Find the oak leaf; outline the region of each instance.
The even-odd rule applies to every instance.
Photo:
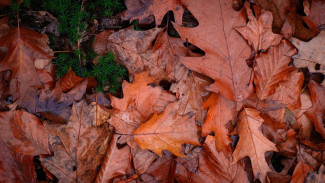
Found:
[[[325,88],[313,81],[311,81],[308,86],[310,93],[311,93],[312,103],[313,104],[311,108],[305,113],[307,116],[314,124],[316,131],[321,134],[324,139],[325,137],[324,117],[325,109],[325,105],[324,107],[325,101]]]
[[[321,31],[325,25],[325,21],[323,17],[325,16],[325,2],[321,0],[312,0],[309,12],[311,13],[307,14],[306,12],[307,17],[303,17],[304,21],[308,24],[307,25],[311,27],[314,26],[318,27]],[[306,8],[303,9],[306,10]],[[310,25],[311,24],[313,25]]]
[[[117,141],[120,136],[116,134],[113,134],[113,136],[110,142],[110,144],[100,169],[98,173],[97,174],[95,182],[97,183],[106,182],[112,182],[114,178],[118,177],[116,176],[121,176],[127,173],[127,170],[131,168],[131,162],[130,164],[131,156],[131,150],[130,148],[127,144],[123,147],[119,148],[117,142]]]
[[[161,155],[162,150],[168,150],[177,156],[184,157],[182,150],[182,144],[188,143],[195,145],[201,145],[198,141],[198,128],[195,123],[195,118],[190,114],[188,114],[181,116],[177,114],[178,106],[178,102],[168,104],[164,112],[160,114],[156,114],[152,117],[146,122],[142,124],[133,132],[135,141],[142,149],[149,149],[156,153],[156,154]]]
[[[34,158],[33,156],[20,154],[10,150],[4,142],[0,139],[0,145],[1,149],[0,154],[0,182],[32,182],[36,183],[36,174],[34,166],[34,161],[33,163]]]
[[[100,165],[105,155],[108,145],[107,141],[110,139],[110,134],[112,130],[108,128],[105,124],[98,127],[93,127],[92,125],[95,113],[87,103],[83,99],[78,103],[74,103],[72,107],[71,115],[67,124],[65,125],[47,122],[45,127],[50,137],[50,142],[54,152],[54,156],[42,157],[41,159],[43,166],[60,180],[66,182],[90,182],[94,181],[98,166]]]
[[[37,72],[34,64],[36,60],[43,62],[49,61],[53,58],[52,53],[48,46],[48,37],[44,34],[40,34],[34,31],[30,30],[26,28],[12,28],[7,34],[3,35],[0,39],[0,47],[6,47],[8,50],[8,52],[4,58],[0,63],[0,72],[9,70],[11,71],[11,75],[9,83],[9,92],[13,97],[15,101],[19,99],[19,105],[25,108],[29,111],[34,112],[37,99],[37,90],[43,87],[37,74]]]
[[[148,75],[148,72],[144,72],[135,75],[133,83],[129,83],[125,81],[122,84],[124,96],[122,99],[117,98],[112,96],[110,97],[113,108],[122,111],[126,111],[130,103],[134,101],[135,103],[135,109],[142,115],[144,119],[148,119],[154,112],[158,112],[158,113],[162,112],[167,104],[176,100],[176,98],[174,95],[162,90],[160,86],[152,87],[150,84],[154,83],[155,78]]]
[[[42,124],[37,117],[27,112],[23,111],[9,111],[5,112],[0,112],[0,131],[1,129],[0,137],[2,140],[8,147],[11,150],[21,154],[34,156],[42,154],[50,154],[49,143],[47,135]]]
[[[278,151],[274,143],[270,142],[267,138],[263,136],[262,132],[259,129],[264,120],[260,116],[260,112],[254,109],[249,108],[245,108],[239,115],[238,130],[239,136],[240,138],[235,150],[232,155],[233,157],[233,161],[236,162],[241,159],[242,159],[246,156],[250,157],[253,169],[255,179],[258,178],[262,182],[266,182],[266,172],[271,171],[265,159],[265,151]]]
[[[288,65],[291,60],[290,57],[296,53],[296,49],[287,41],[283,40],[278,46],[274,47],[270,47],[266,53],[262,53],[258,56],[256,60],[256,64],[254,68],[255,77],[254,82],[256,86],[256,92],[261,101],[265,99],[270,95],[274,93],[275,89],[280,82],[286,80],[288,76],[289,71],[293,70],[293,67]]]
[[[232,152],[229,146],[231,142],[226,125],[233,117],[235,113],[235,107],[234,102],[229,100],[218,94],[213,93],[203,104],[202,108],[204,109],[208,108],[208,112],[204,124],[202,128],[202,136],[206,136],[212,131],[214,132],[215,136],[216,146],[217,150],[222,152],[226,155],[230,155],[228,154]]]
[[[298,54],[297,54],[293,56],[294,60],[294,66],[298,68],[302,68],[307,67],[309,70],[309,72],[317,72],[325,74],[325,62],[324,58],[325,54],[325,47],[322,45],[325,45],[325,30],[322,30],[316,37],[311,40],[307,42],[302,41],[296,38],[292,38],[292,43],[298,50]]]
[[[273,18],[272,13],[268,11],[262,10],[261,14],[258,19],[254,17],[252,10],[250,8],[248,3],[245,3],[245,7],[248,17],[249,21],[245,27],[236,28],[236,30],[240,32],[240,33],[248,42],[254,49],[255,52],[262,50],[266,51],[270,46],[275,46],[279,44],[283,36],[276,34],[275,35],[272,31],[272,22]]]
[[[206,75],[215,80],[216,81],[205,89],[218,93],[219,93],[228,99],[236,102],[241,101],[250,96],[253,90],[253,85],[251,84],[250,69],[245,62],[251,55],[252,51],[250,47],[237,31],[233,28],[242,27],[246,25],[246,19],[244,11],[242,10],[238,12],[232,9],[232,2],[230,1],[221,2],[220,0],[216,1],[209,0],[207,1],[193,1],[187,0],[182,2],[199,22],[198,26],[194,28],[188,28],[175,24],[173,24],[183,40],[187,40],[191,43],[197,46],[205,52],[204,57],[181,57],[181,61],[187,68]]]

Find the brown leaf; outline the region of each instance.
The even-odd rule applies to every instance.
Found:
[[[128,169],[131,168],[131,151],[129,146],[127,145],[123,146],[122,148],[118,148],[117,143],[117,141],[120,136],[116,134],[114,134],[110,142],[110,145],[105,156],[105,158],[98,173],[95,181],[96,183],[107,182],[112,182],[115,177],[120,176],[126,174]]]
[[[287,41],[283,40],[280,45],[274,47],[270,47],[267,53],[262,53],[257,57],[256,61],[256,65],[254,68],[255,75],[254,82],[256,86],[256,92],[259,98],[262,100],[266,99],[267,97],[275,92],[275,88],[281,81],[285,81],[288,76],[288,72],[294,68],[288,65],[291,60],[290,57],[296,53],[296,49]]]
[[[325,166],[323,165],[322,164],[318,171],[318,175],[316,172],[311,173],[310,172],[307,176],[305,180],[305,183],[321,183],[325,181]]]
[[[155,19],[155,24],[160,25],[163,18],[166,13],[171,10],[175,15],[175,19],[177,24],[182,24],[182,18],[184,10],[184,6],[181,4],[179,0],[171,0],[163,1],[163,2],[159,0],[126,0],[125,3],[127,10],[124,14],[124,18],[126,19],[130,19],[130,21],[138,19],[140,24],[143,24],[146,19],[147,18],[151,15],[154,15]]]
[[[325,63],[324,59],[325,51],[325,47],[322,45],[325,45],[325,30],[324,30],[319,33],[320,34],[308,42],[304,42],[298,39],[294,38],[292,38],[292,43],[298,50],[298,54],[297,54],[293,56],[294,60],[294,63],[295,67],[300,68],[308,67],[310,73],[311,72],[321,73],[325,74]],[[319,64],[319,68],[317,68],[318,66]]]
[[[35,110],[37,98],[37,90],[43,87],[42,86],[34,65],[34,61],[42,59],[42,62],[46,62],[54,57],[49,54],[53,54],[47,45],[48,39],[45,34],[40,34],[34,31],[24,28],[19,29],[17,28],[12,28],[7,34],[3,35],[0,39],[0,47],[5,47],[9,50],[5,57],[0,64],[0,72],[8,70],[12,71],[9,86],[9,92],[13,97],[15,101],[19,99],[19,106],[26,108],[29,111],[34,112]]]
[[[312,168],[309,165],[305,164],[300,161],[299,161],[294,170],[291,181],[290,183],[298,183],[305,182],[305,180],[309,171]]]
[[[265,151],[277,151],[275,144],[271,142],[266,138],[263,135],[259,129],[263,121],[260,115],[259,111],[249,108],[244,108],[244,110],[240,113],[239,117],[238,128],[240,138],[235,150],[233,153],[233,161],[236,162],[241,159],[242,159],[246,156],[250,157],[253,169],[255,179],[258,178],[261,182],[265,182],[266,174],[269,171],[271,171],[265,159]]]
[[[10,151],[6,144],[0,139],[0,145],[1,149],[0,154],[0,182],[32,182],[36,183],[36,174],[33,161],[34,157],[33,156],[25,155]]]
[[[37,105],[36,111],[41,113],[44,117],[54,122],[59,123],[65,123],[68,121],[71,111],[71,107],[70,107],[73,103],[73,102],[81,100],[85,93],[88,81],[86,78],[85,80],[78,85],[67,93],[62,92],[61,85],[62,82],[57,82],[56,86],[50,93],[46,91],[43,90],[40,95]]]
[[[113,130],[104,125],[97,127],[93,127],[92,125],[95,113],[88,104],[83,100],[78,103],[75,103],[72,108],[71,115],[67,124],[65,125],[61,125],[53,123],[45,123],[47,132],[50,134],[50,142],[53,148],[54,156],[46,157],[41,158],[43,166],[53,174],[60,180],[66,182],[93,182],[96,175],[97,168],[101,163],[105,155],[110,137],[109,133]]]
[[[308,15],[307,13],[307,17],[303,17],[304,21],[308,24],[309,27],[315,26],[319,28],[319,29],[324,28],[325,24],[325,21],[323,17],[325,17],[325,1],[321,0],[312,0],[310,10],[310,14]],[[313,25],[310,25],[311,24]]]
[[[245,61],[251,56],[251,49],[246,42],[234,28],[241,27],[246,25],[246,18],[243,10],[238,12],[232,9],[232,1],[227,1],[223,2],[210,0],[200,1],[181,1],[199,22],[198,26],[194,28],[188,28],[173,24],[183,40],[187,40],[191,43],[197,46],[205,52],[204,57],[181,57],[181,62],[189,69],[205,74],[215,80],[215,82],[205,89],[218,93],[219,92],[228,99],[234,101],[241,101],[248,97],[252,93],[253,89],[250,79],[250,70]]]
[[[0,112],[0,128],[2,132],[0,133],[0,137],[5,144],[7,144],[8,148],[15,152],[20,153],[26,155],[30,155],[34,156],[42,154],[50,154],[48,138],[46,133],[42,124],[37,117],[29,113],[22,111],[10,111],[6,112]]]
[[[287,138],[285,142],[281,144],[277,145],[277,147],[279,150],[279,154],[284,156],[287,157],[295,157],[297,153],[297,148],[296,148],[298,141],[296,136],[296,132],[292,129],[289,129],[287,133]]]
[[[262,50],[266,51],[270,46],[275,46],[279,44],[283,36],[276,34],[275,35],[272,31],[272,22],[273,18],[272,13],[268,11],[262,10],[261,14],[258,19],[258,20],[255,18],[248,2],[246,4],[245,2],[245,7],[248,17],[249,21],[245,27],[237,28],[236,29],[248,42],[254,49],[255,52]]]
[[[313,106],[305,113],[307,116],[314,124],[316,131],[321,134],[324,139],[325,137],[324,116],[325,110],[325,105],[324,107],[325,101],[325,88],[313,81],[311,81],[308,86],[311,95]]]
[[[187,143],[195,145],[199,145],[197,131],[198,133],[198,128],[195,123],[195,118],[191,114],[187,114],[183,116],[177,115],[178,106],[178,102],[172,103],[167,106],[164,112],[158,115],[156,114],[146,122],[138,127],[133,133],[135,141],[142,149],[149,149],[156,153],[156,154],[161,155],[162,150],[168,150],[177,156],[184,157],[182,150],[182,144]]]
[[[215,144],[217,149],[220,153],[221,150],[227,157],[231,152],[231,149],[229,145],[232,142],[230,138],[228,133],[228,129],[226,128],[226,124],[233,118],[235,111],[235,109],[234,102],[231,101],[218,94],[213,93],[208,99],[204,102],[202,107],[205,109],[207,108],[209,109],[204,124],[202,128],[202,136],[207,136],[212,131],[214,132],[216,144]]]
[[[70,67],[68,72],[61,78],[60,79],[59,81],[61,90],[64,92],[68,92],[69,91],[76,86],[82,82],[85,78],[80,77],[78,76],[73,72],[71,67]]]
[[[142,174],[147,171],[147,170],[150,166],[158,157],[157,155],[147,149],[143,150],[133,141],[131,143],[131,148],[133,164],[137,174],[139,175]]]
[[[149,76],[147,72],[143,72],[135,75],[133,83],[129,83],[125,81],[122,84],[123,91],[124,95],[123,99],[121,99],[111,96],[111,104],[113,108],[122,111],[126,111],[130,103],[134,101],[135,103],[135,109],[142,115],[144,119],[148,119],[154,112],[158,112],[158,113],[162,112],[167,104],[176,100],[175,96],[165,91],[163,91],[161,87],[156,86],[155,88],[148,84],[154,83],[154,77]]]
[[[175,171],[174,168],[176,168],[175,165],[176,161],[175,160],[175,156],[171,153],[163,153],[161,157],[160,157],[155,161],[152,164],[147,170],[146,173],[151,175],[153,176],[155,180],[163,182],[169,182],[173,181],[173,175]]]

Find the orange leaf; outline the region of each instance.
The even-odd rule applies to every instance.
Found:
[[[294,170],[291,181],[290,183],[298,183],[305,182],[305,180],[309,171],[312,168],[309,165],[305,164],[300,161],[299,161]]]
[[[235,150],[233,153],[233,161],[236,162],[241,159],[247,156],[251,159],[252,167],[253,167],[254,177],[259,179],[261,182],[265,182],[266,178],[266,172],[271,171],[265,159],[265,151],[277,151],[275,144],[270,141],[265,137],[263,135],[259,128],[264,120],[260,116],[259,111],[249,108],[244,108],[244,110],[240,113],[239,117],[238,128],[240,138]]]
[[[195,123],[195,118],[191,114],[187,114],[183,116],[177,115],[178,106],[178,102],[172,103],[167,106],[164,112],[158,115],[156,114],[146,122],[138,127],[134,132],[134,138],[136,143],[143,149],[149,149],[156,153],[156,154],[161,155],[162,150],[168,150],[177,156],[184,157],[182,150],[182,144],[187,143],[195,145],[200,145],[198,141],[198,128]]]

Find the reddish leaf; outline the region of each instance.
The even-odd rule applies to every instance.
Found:
[[[310,169],[310,166],[301,162],[302,161],[299,161],[294,170],[291,181],[290,183],[299,183],[304,182]]]
[[[272,13],[268,11],[262,10],[261,14],[258,19],[258,20],[254,17],[253,13],[249,6],[249,3],[245,3],[245,7],[249,20],[248,24],[245,27],[237,28],[236,29],[248,42],[254,49],[257,53],[260,49],[265,51],[271,46],[275,46],[279,44],[282,38],[282,36],[277,34],[272,33],[272,22],[273,18]]]
[[[34,157],[33,156],[25,155],[10,151],[6,144],[0,139],[0,145],[1,149],[0,154],[0,182],[34,182],[36,183],[36,174],[33,161]]]
[[[131,154],[130,147],[127,145],[121,148],[118,148],[117,143],[117,141],[119,137],[119,135],[114,134],[112,139],[111,140],[110,145],[105,156],[105,158],[102,164],[101,163],[101,168],[98,173],[95,181],[96,183],[103,182],[112,182],[115,177],[120,176],[126,174],[128,169],[131,168]]]
[[[297,136],[296,138],[296,133],[293,129],[289,129],[287,133],[287,138],[285,142],[281,144],[277,145],[277,147],[279,150],[279,154],[284,156],[287,157],[295,157],[297,153],[297,149],[296,147],[298,143]]]
[[[195,123],[195,118],[191,114],[187,114],[183,116],[177,115],[178,106],[178,102],[172,103],[167,106],[164,112],[158,115],[156,114],[146,122],[138,127],[134,132],[134,138],[136,143],[143,149],[149,149],[156,153],[156,154],[161,155],[162,150],[168,150],[177,156],[184,157],[181,146],[185,143],[189,143],[195,145],[199,145],[197,132],[198,128]]]
[[[136,174],[140,175],[147,171],[147,170],[154,161],[158,158],[157,155],[147,149],[143,150],[133,141],[131,143],[131,148],[133,164],[136,171]]]
[[[9,111],[7,112],[0,112],[0,128],[2,132],[0,133],[0,137],[5,144],[7,144],[8,148],[16,152],[26,155],[30,155],[34,156],[42,154],[50,154],[48,138],[43,126],[36,116],[23,111]]]
[[[217,93],[219,92],[228,99],[234,101],[241,101],[248,97],[252,93],[253,89],[250,79],[250,70],[245,61],[251,56],[251,49],[246,42],[234,28],[241,27],[246,25],[246,18],[243,10],[238,12],[232,9],[232,1],[227,1],[223,2],[210,0],[200,1],[187,1],[181,1],[200,23],[196,28],[188,28],[173,24],[183,40],[187,40],[200,48],[205,52],[205,56],[201,57],[181,57],[181,60],[184,65],[190,69],[205,74],[216,81],[206,89]]]
[[[313,122],[317,132],[321,134],[324,139],[325,137],[324,117],[325,109],[325,105],[324,107],[325,101],[325,88],[323,87],[322,87],[313,81],[311,81],[308,86],[309,90],[310,91],[313,105],[311,109],[310,109],[305,113],[309,119]]]
[[[78,76],[73,72],[71,67],[70,67],[68,72],[59,80],[60,86],[63,92],[67,92],[69,91],[76,86],[82,82],[85,78],[80,77]]]
[[[310,173],[308,174],[305,180],[305,183],[321,183],[325,181],[325,166],[323,165],[322,164],[320,168],[319,169],[317,174],[316,172]]]
[[[270,95],[274,93],[276,87],[281,81],[285,81],[288,76],[288,72],[294,68],[288,65],[291,60],[290,56],[294,55],[296,52],[295,48],[287,41],[283,40],[279,46],[274,47],[270,47],[267,53],[262,53],[257,57],[256,61],[256,65],[254,68],[255,76],[254,80],[256,87],[256,92],[261,101],[265,99]]]
[[[160,157],[147,169],[146,173],[152,175],[156,181],[165,182],[172,182],[173,180],[173,175],[175,171],[175,157],[173,154],[169,153],[163,153],[162,157]]]
[[[232,155],[234,160],[232,161],[236,162],[241,159],[242,159],[246,156],[250,157],[252,164],[254,175],[254,177],[259,179],[261,182],[265,182],[266,178],[266,172],[271,171],[265,159],[265,151],[277,151],[275,145],[266,138],[263,135],[259,129],[263,121],[263,120],[260,116],[260,112],[254,109],[246,108],[239,115],[238,129],[240,138],[235,150]]]
[[[304,20],[310,27],[315,26],[319,28],[320,30],[321,28],[323,29],[325,25],[325,21],[323,17],[325,17],[325,1],[321,0],[312,0],[310,10],[308,15],[307,13],[307,17],[303,17]]]
[[[49,54],[51,50],[47,47],[48,39],[46,35],[38,33],[28,29],[24,28],[19,29],[17,28],[12,28],[7,34],[3,35],[0,39],[0,47],[5,47],[9,50],[5,57],[0,64],[0,72],[4,71],[9,70],[11,71],[11,75],[9,87],[9,93],[13,96],[14,100],[19,100],[19,105],[33,112],[35,108],[37,97],[37,90],[43,87],[38,76],[35,68],[34,63],[37,59],[47,60],[51,60],[53,57]]]

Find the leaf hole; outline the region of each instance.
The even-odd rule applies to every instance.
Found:
[[[182,25],[185,27],[193,28],[198,26],[199,24],[198,20],[193,16],[189,10],[185,9],[184,13],[183,14],[182,21]]]
[[[201,55],[202,56],[206,55],[205,54],[205,52],[201,49],[193,44],[191,44],[191,43],[187,41],[183,43],[185,47],[186,47],[191,51],[195,53],[197,53]]]
[[[159,83],[159,87],[160,85],[163,89],[164,90],[169,90],[172,84],[172,83],[166,80],[161,80]]]

